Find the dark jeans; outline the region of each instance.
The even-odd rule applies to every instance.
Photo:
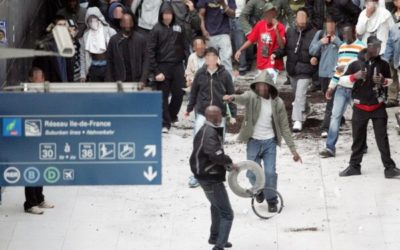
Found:
[[[233,221],[234,216],[229,199],[228,195],[226,191],[224,183],[220,182],[215,183],[201,181],[199,180],[200,185],[204,191],[207,198],[211,204],[211,219],[210,240],[216,240],[216,247],[223,248],[228,240]]]
[[[43,188],[44,187],[40,186],[38,187],[25,187],[25,194],[26,200],[24,204],[24,209],[27,210],[31,208],[32,207],[37,206],[44,201]]]
[[[369,120],[372,120],[375,137],[377,145],[379,149],[381,155],[381,159],[385,168],[395,167],[395,164],[391,157],[388,137],[387,132],[387,126],[388,118],[385,107],[382,107],[375,111],[371,112],[365,112],[355,107],[353,108],[352,127],[353,139],[352,150],[352,154],[350,160],[350,166],[357,168],[361,168],[361,164],[363,156],[363,151],[365,147],[366,143],[367,133],[367,128]]]
[[[178,119],[178,114],[180,110],[182,104],[184,93],[183,89],[185,83],[184,72],[184,68],[182,63],[166,63],[162,64],[158,64],[161,71],[165,76],[165,81],[161,82],[157,82],[157,90],[162,91],[163,99],[163,105],[162,103],[163,111],[163,127],[170,128],[172,122]],[[171,99],[169,103],[169,97],[171,94]]]
[[[239,18],[233,18],[232,21],[231,25],[232,29],[232,38],[234,51],[233,55],[246,41],[246,37],[243,30],[242,30]],[[240,57],[239,64],[239,71],[247,71],[251,65],[251,55],[253,50],[253,46],[251,46],[245,51],[243,51]]]
[[[325,113],[323,121],[321,125],[321,130],[324,131],[328,132],[329,131],[330,117],[331,119],[333,104],[334,98],[330,99],[332,100],[327,100],[325,111]],[[319,80],[319,81],[321,85],[321,89],[324,95],[325,95],[328,89],[331,78],[320,77]]]
[[[96,66],[92,65],[89,70],[88,77],[89,81],[92,82],[104,82],[105,80],[107,70],[107,66]]]

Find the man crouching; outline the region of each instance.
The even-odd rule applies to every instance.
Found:
[[[238,167],[234,164],[229,156],[225,155],[223,147],[223,128],[220,127],[222,120],[222,113],[220,108],[216,106],[210,106],[205,110],[206,122],[195,136],[193,146],[193,151],[190,160],[191,170],[202,188],[211,204],[211,217],[212,219],[209,243],[215,245],[213,250],[219,250],[233,246],[228,240],[234,216],[226,189],[223,183],[225,180],[226,170],[230,171],[233,169],[238,170]]]

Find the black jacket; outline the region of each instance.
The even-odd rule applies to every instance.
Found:
[[[352,91],[352,97],[355,104],[360,104],[369,106],[378,104],[383,103],[386,98],[386,93],[385,88],[381,85],[377,85],[373,82],[372,78],[374,73],[378,74],[382,74],[386,79],[391,79],[390,65],[384,60],[379,56],[378,57],[367,61],[359,60],[352,62],[348,67],[344,75],[351,75],[361,70],[367,70],[367,76],[365,80],[360,79],[355,82]]]
[[[196,179],[206,181],[215,181],[220,182],[225,181],[226,169],[229,169],[232,162],[231,158],[224,153],[223,144],[223,128],[217,127],[207,122],[206,122],[196,135],[195,134],[193,145],[193,151],[190,158],[190,166],[193,173]]]
[[[148,54],[150,65],[150,71],[157,75],[162,72],[159,68],[159,63],[182,63],[185,58],[185,51],[184,53],[185,45],[184,40],[185,42],[184,28],[175,22],[175,15],[170,26],[166,26],[162,21],[162,13],[170,9],[173,13],[173,9],[169,2],[163,2],[160,9],[159,21],[153,28],[150,33],[149,37],[148,50]]]
[[[328,2],[325,0],[306,0],[305,6],[310,16],[312,26],[318,30],[323,29],[324,25],[324,20],[328,15],[332,17],[335,21],[338,28],[341,29],[345,23],[352,23],[354,26],[357,23],[359,14],[361,13],[361,9],[357,6],[353,4],[352,0],[332,0]]]
[[[333,0],[330,5],[332,6],[328,9],[329,16],[330,15],[334,19],[336,23],[336,27],[338,28],[340,33],[342,33],[341,28],[342,28],[344,24],[349,23],[353,24],[354,26],[357,24],[358,18],[361,12],[361,9],[357,6],[350,0]]]
[[[213,105],[218,106],[222,111],[223,116],[226,116],[226,105],[223,100],[223,95],[231,95],[235,93],[234,88],[231,76],[228,71],[225,70],[224,66],[219,65],[217,71],[212,75],[208,72],[206,64],[200,69],[198,70],[194,78],[192,88],[191,90],[189,103],[187,107],[187,112],[191,112],[196,106],[196,112],[202,115],[204,115],[205,110],[208,106]],[[236,110],[234,105],[230,105],[231,112],[234,114]]]
[[[125,81],[126,77],[124,58],[123,53],[129,53],[131,60],[131,69],[132,77],[134,82],[141,82],[145,83],[147,79],[148,73],[148,60],[146,56],[146,39],[138,32],[134,32],[129,38],[125,38],[122,34],[118,33],[111,38],[107,50],[107,70],[106,81],[113,81],[111,82],[120,81]],[[122,51],[121,41],[124,39],[129,39],[129,51]]]
[[[302,77],[311,78],[318,68],[318,65],[316,66],[311,65],[310,61],[312,57],[309,53],[309,48],[312,41],[316,32],[316,31],[309,23],[303,31],[299,31],[296,27],[290,27],[287,31],[286,35],[286,39],[287,43],[284,49],[279,49],[274,52],[278,59],[287,56],[286,69],[289,76],[294,77]]]
[[[325,1],[326,0],[306,0],[305,5],[304,7],[307,9],[309,16],[309,20],[311,20],[311,23],[314,28],[318,30],[323,29],[324,25],[324,21],[328,7]]]

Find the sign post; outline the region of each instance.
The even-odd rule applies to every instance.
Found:
[[[161,161],[161,94],[157,92],[141,93],[19,93],[0,93],[0,186],[34,186],[69,185],[160,185],[162,180]]]

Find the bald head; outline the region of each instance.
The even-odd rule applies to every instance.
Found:
[[[217,126],[221,126],[220,125],[222,121],[222,112],[220,108],[216,106],[210,106],[206,108],[205,112],[205,116],[207,120],[208,121]]]

